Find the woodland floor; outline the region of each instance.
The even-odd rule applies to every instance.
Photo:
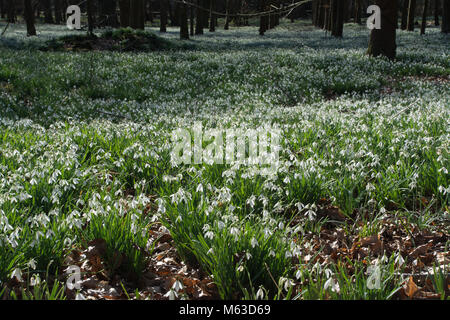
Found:
[[[179,42],[176,28],[161,37],[156,28],[118,40],[126,32],[110,34],[111,47],[95,42],[64,42],[61,37],[75,34],[59,26],[38,25],[39,38],[26,38],[23,26],[11,26],[0,40],[0,297],[38,299],[256,299],[449,299],[450,231],[449,199],[450,39],[431,27],[426,34],[398,32],[398,57],[395,62],[367,57],[368,29],[351,24],[345,26],[344,39],[334,39],[304,23],[284,23],[261,38],[256,27],[230,28]],[[200,123],[205,128],[281,129],[280,151],[274,175],[262,175],[259,168],[226,164],[176,165],[171,161],[172,133],[178,129],[191,129]],[[65,288],[67,267],[76,266],[81,270],[80,290]],[[141,50],[124,50],[131,37]]]

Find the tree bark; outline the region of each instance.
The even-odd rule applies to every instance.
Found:
[[[408,11],[408,15],[407,30],[410,31],[414,31],[415,24],[415,20],[416,4],[416,0],[410,0],[409,2]]]
[[[139,29],[144,30],[145,28],[145,13],[144,0],[132,0],[130,3],[130,27],[134,29]]]
[[[215,21],[215,15],[213,13],[214,9],[215,11],[215,7],[214,5],[215,1],[213,0],[209,0],[210,7],[209,16],[209,31],[211,32],[215,32],[215,26],[216,28]]]
[[[2,19],[5,18],[5,9],[4,0],[0,0],[0,16]]]
[[[424,4],[422,18],[421,26],[421,30],[420,34],[423,35],[425,34],[426,28],[427,11],[429,3],[429,0],[424,0]]]
[[[229,18],[230,4],[230,0],[225,0],[225,9],[226,15],[225,19],[224,30],[228,30],[229,28],[230,16]]]
[[[180,32],[180,39],[183,40],[188,40],[189,38],[189,29],[188,25],[187,12],[188,8],[187,5],[183,4],[181,4],[179,8],[179,12]]]
[[[15,6],[15,0],[8,0],[7,3],[7,22],[11,23],[15,23],[16,19]]]
[[[434,0],[434,14],[435,26],[439,26],[440,25],[439,18],[439,12],[440,4],[440,0]]]
[[[375,57],[382,55],[387,57],[390,59],[395,59],[396,55],[396,39],[397,9],[397,1],[387,0],[376,0],[375,4],[379,6],[381,10],[381,29],[373,29],[371,32],[368,51],[368,54]]]
[[[356,23],[360,25],[362,24],[362,9],[361,0],[355,0],[355,23]]]
[[[61,0],[54,0],[54,9],[55,23],[57,24],[61,24],[62,20],[62,13]]]
[[[261,36],[264,35],[268,28],[268,16],[264,15],[266,16],[261,16],[260,19],[259,33]],[[265,11],[266,7],[266,0],[259,0],[260,7],[260,11],[262,12]]]
[[[120,25],[122,28],[126,28],[130,26],[130,0],[121,0],[119,1],[120,17]]]
[[[448,0],[444,0],[443,3],[442,21],[441,28],[442,33],[450,33],[450,1]]]
[[[30,36],[36,36],[36,31],[34,21],[34,12],[32,6],[31,0],[24,0],[24,15],[26,20],[27,30],[27,35]]]
[[[49,24],[53,24],[54,22],[54,21],[51,8],[51,1],[49,0],[45,0],[43,1],[44,9],[44,22]]]
[[[407,28],[408,18],[408,14],[409,0],[403,0],[401,10],[401,30],[406,30]]]
[[[93,10],[93,0],[87,0],[86,7],[87,7],[88,25],[88,32],[91,36],[93,34],[94,26],[94,22],[93,18],[94,14]]]
[[[167,32],[167,7],[166,0],[160,0],[160,32]]]
[[[195,33],[196,35],[200,35],[203,34],[203,11],[199,8],[197,8],[196,11],[196,18]],[[197,0],[197,5],[201,7],[201,3],[202,4],[200,0]]]
[[[190,10],[190,35],[193,36],[194,36],[195,30],[195,15],[194,8],[191,6],[189,10]]]

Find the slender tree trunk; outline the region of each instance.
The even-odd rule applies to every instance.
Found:
[[[34,12],[32,6],[31,0],[24,0],[24,15],[26,20],[27,30],[27,35],[30,36],[36,36],[36,31],[34,21]]]
[[[326,11],[324,5],[325,7],[325,0],[319,0],[319,9],[318,24],[317,26],[321,28],[325,28],[325,20],[326,16],[325,13]]]
[[[225,0],[225,9],[226,15],[225,19],[224,30],[228,30],[229,28],[230,16],[229,18],[230,10],[230,0]]]
[[[361,0],[355,0],[355,23],[356,23],[360,25],[362,24],[362,9]]]
[[[416,2],[416,0],[410,0],[409,2],[408,11],[408,15],[407,30],[410,31],[414,31],[415,23]]]
[[[196,11],[196,20],[195,33],[196,35],[200,35],[203,34],[203,11],[199,8],[197,8]],[[201,4],[202,4],[200,0],[197,0],[197,6],[198,4],[201,8]]]
[[[51,8],[51,1],[49,0],[44,0],[43,5],[44,3],[44,22],[49,24],[53,24],[54,22],[54,21]]]
[[[442,22],[441,29],[442,33],[450,33],[450,1],[448,0],[444,0],[443,3]]]
[[[17,0],[8,0],[7,3],[7,21],[10,23],[15,23],[16,19],[15,6],[15,1]]]
[[[160,0],[160,32],[167,32],[167,4],[166,0]]]
[[[264,35],[268,28],[268,19],[269,19],[267,15],[265,15],[260,17],[260,20],[259,33],[261,36]],[[266,7],[266,0],[259,0],[260,6],[260,11],[263,12],[265,11]]]
[[[189,30],[187,14],[188,7],[184,4],[181,4],[179,8],[179,12],[180,16],[179,15],[180,29],[180,39],[183,40],[188,40],[189,38]]]
[[[61,24],[62,20],[62,15],[61,0],[54,0],[54,9],[55,23],[57,24]]]
[[[406,30],[407,28],[408,18],[408,14],[409,0],[403,0],[401,10],[401,30]]]
[[[5,8],[4,1],[6,0],[0,0],[0,16],[2,19],[5,18]]]
[[[210,5],[209,20],[209,31],[211,32],[215,32],[215,15],[213,13],[214,9],[215,11],[215,7],[214,5],[215,1],[213,0],[209,0]]]
[[[313,0],[312,5],[312,24],[315,26],[317,26],[318,6],[318,0]]]
[[[425,34],[426,28],[427,11],[429,3],[429,0],[424,0],[424,4],[422,18],[421,29],[421,33],[419,34],[423,35]]]
[[[396,41],[397,9],[397,1],[387,0],[376,0],[375,4],[379,6],[381,10],[381,29],[372,29],[369,43],[368,54],[372,56],[378,56],[382,55],[387,57],[390,59],[395,59],[396,55],[396,47],[397,49]]]
[[[130,26],[134,29],[139,29],[144,30],[145,28],[145,15],[144,0],[132,0],[130,3]]]
[[[145,0],[146,4],[146,21],[151,21],[149,22],[153,23],[153,14],[152,1],[150,0]]]
[[[91,35],[93,35],[94,25],[93,14],[94,16],[93,7],[93,0],[87,0],[86,2],[88,21],[88,33]]]
[[[120,17],[120,25],[122,28],[126,28],[130,26],[130,0],[121,0],[119,1]]]
[[[195,19],[195,15],[194,8],[192,7],[190,7],[190,35],[193,36],[194,36],[195,31],[194,27],[195,25],[194,21]]]
[[[439,18],[439,12],[440,4],[440,0],[434,0],[434,14],[435,26],[439,26],[440,25]]]

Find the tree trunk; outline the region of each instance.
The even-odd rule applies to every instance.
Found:
[[[442,22],[441,29],[442,33],[450,33],[450,1],[448,0],[444,0],[443,3]]]
[[[424,4],[422,17],[421,30],[421,35],[424,35],[426,30],[426,25],[427,11],[429,3],[429,0],[424,0]]]
[[[268,19],[269,19],[267,15],[265,15],[260,17],[260,20],[259,33],[261,36],[264,35],[268,28]],[[265,11],[266,7],[266,0],[259,0],[260,7],[260,11],[263,12]]]
[[[203,34],[203,11],[199,8],[197,8],[196,11],[196,20],[195,33],[196,35],[200,35]],[[202,4],[200,0],[197,0],[197,5],[201,7],[201,3]]]
[[[120,17],[120,25],[122,28],[126,28],[130,26],[130,0],[121,0],[119,1]]]
[[[31,0],[24,0],[24,16],[26,20],[27,30],[27,35],[30,36],[36,36],[36,31],[34,21],[34,12],[32,7]]]
[[[130,27],[134,29],[139,29],[144,30],[145,28],[145,13],[144,0],[132,0],[130,3]]]
[[[160,0],[160,32],[167,32],[167,9],[166,0]]]
[[[209,0],[210,5],[209,20],[209,31],[211,32],[215,32],[215,15],[213,13],[214,9],[215,11],[215,7],[214,5],[215,1],[213,0]]]
[[[61,0],[54,0],[54,9],[55,23],[57,24],[61,24],[62,20],[62,13]]]
[[[45,0],[43,1],[44,9],[44,22],[49,24],[53,24],[54,22],[54,21],[51,8],[51,1],[49,0]]]
[[[88,25],[88,32],[91,36],[93,33],[94,26],[94,22],[93,15],[94,17],[93,6],[93,0],[87,0],[86,7],[87,7]]]
[[[15,8],[15,1],[17,0],[8,0],[7,3],[7,22],[11,23],[15,23],[16,19]]]
[[[435,26],[439,26],[440,25],[439,20],[439,12],[440,4],[440,0],[434,0],[434,14]]]
[[[415,21],[416,4],[416,0],[410,0],[409,2],[408,11],[408,15],[407,30],[410,31],[414,31]]]
[[[179,13],[180,33],[180,39],[183,40],[188,40],[189,38],[189,29],[187,15],[188,6],[184,4],[181,4],[179,8]]]
[[[2,19],[5,18],[5,9],[4,0],[0,0],[0,16]]]
[[[408,18],[408,14],[409,0],[403,0],[401,10],[401,30],[406,30],[407,28]]]
[[[146,11],[145,9],[146,15],[146,21],[151,21],[149,22],[153,23],[153,14],[152,1],[150,0],[145,0],[146,4]]]
[[[373,29],[371,32],[368,51],[368,54],[375,57],[382,55],[387,57],[390,59],[395,59],[396,55],[396,39],[397,5],[397,1],[387,0],[376,0],[375,4],[379,6],[381,10],[381,29]]]
[[[225,9],[226,15],[225,19],[224,30],[228,30],[229,28],[230,17],[229,16],[230,4],[230,0],[225,0]]]
[[[325,4],[325,0],[319,0],[319,4],[318,11],[319,15],[318,18],[318,27],[323,28],[325,27],[325,11],[326,11],[324,6]]]
[[[194,25],[195,15],[194,8],[191,6],[189,10],[190,10],[190,35],[193,36],[194,36],[195,30],[195,23]]]
[[[355,0],[355,23],[356,23],[360,25],[362,24],[362,7],[361,0]]]

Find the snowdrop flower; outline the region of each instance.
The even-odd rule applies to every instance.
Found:
[[[256,298],[257,300],[262,299],[260,300],[264,299],[265,294],[262,288],[260,287],[258,291],[257,290]]]
[[[258,241],[253,237],[251,240],[251,244],[252,248],[256,248],[254,247],[258,246]]]
[[[28,266],[34,270],[36,269],[36,261],[33,257],[27,264]]]
[[[11,278],[15,278],[20,282],[22,282],[22,272],[20,268],[15,268],[12,273],[11,276]]]

